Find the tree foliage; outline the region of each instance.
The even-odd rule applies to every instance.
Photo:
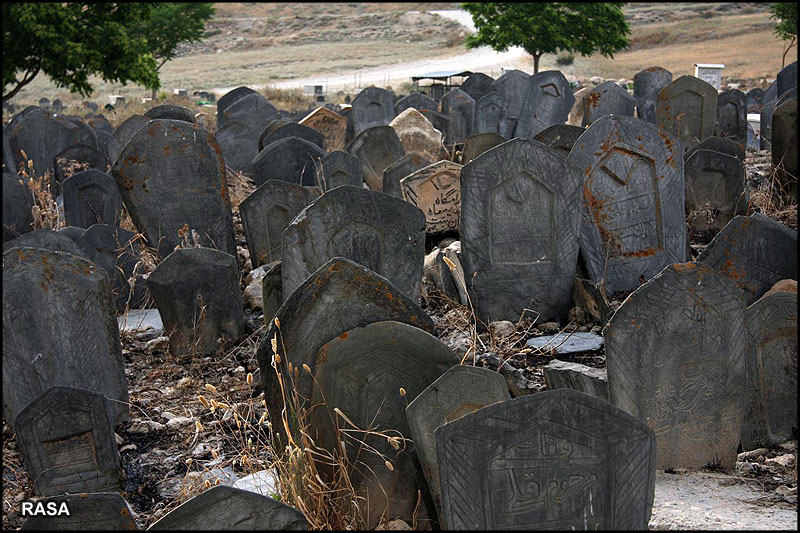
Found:
[[[206,22],[212,18],[216,11],[212,3],[163,3],[155,5],[150,17],[142,21],[136,31],[147,40],[149,50],[158,63],[157,69],[176,56],[178,44],[196,42],[203,37]]]
[[[520,46],[534,58],[534,73],[538,72],[539,58],[544,54],[555,54],[562,51],[588,56],[598,51],[605,57],[613,57],[613,53],[627,47],[630,31],[621,9],[623,3],[463,3],[462,8],[471,14],[477,31],[466,39],[467,47],[472,48],[487,45],[498,51],[505,51],[511,46]]]
[[[771,14],[770,18],[777,20],[774,32],[776,35],[785,41],[789,41],[784,50],[782,61],[782,69],[784,65],[787,53],[796,42],[797,36],[797,3],[774,3],[770,5]]]

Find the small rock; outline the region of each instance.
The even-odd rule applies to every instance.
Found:
[[[184,377],[179,380],[176,386],[179,389],[184,389],[188,388],[192,386],[194,382],[193,382],[192,378],[188,377]]]
[[[147,347],[150,352],[164,351],[168,348],[169,342],[169,337],[165,336],[161,336],[147,342]]]
[[[116,433],[114,433],[116,443],[118,446],[123,444],[124,441],[123,438]]]
[[[211,453],[211,448],[206,442],[201,442],[191,451],[191,455],[195,458],[199,458]]]
[[[380,524],[374,528],[376,530],[412,530],[411,526],[404,521],[400,519],[395,519],[390,521],[386,524]]]
[[[127,451],[136,451],[138,447],[134,444],[128,444],[119,449],[119,453],[121,454]]]
[[[194,417],[176,417],[171,419],[167,422],[166,427],[173,429],[189,426],[194,424]]]
[[[561,328],[560,327],[559,323],[555,322],[546,322],[541,326],[541,330],[546,333],[555,333],[559,332]]]
[[[131,433],[150,433],[150,432],[163,430],[166,429],[164,425],[155,421],[149,420],[138,420],[131,425],[128,431]]]
[[[775,464],[785,468],[789,468],[793,466],[795,462],[795,456],[792,454],[785,454],[773,458],[769,458],[765,460],[765,464]]]
[[[255,310],[259,309],[263,309],[263,296],[262,281],[259,279],[251,282],[244,290],[244,300],[246,305]]]
[[[178,417],[179,416],[167,411],[164,411],[159,415],[163,418],[168,421]]]
[[[737,461],[747,461],[745,460],[756,458],[762,455],[766,455],[770,451],[766,448],[759,448],[754,450],[741,453],[737,456]]]
[[[737,462],[735,466],[735,473],[740,474],[747,474],[752,473],[756,470],[752,463],[746,462]]]
[[[492,322],[489,326],[489,329],[493,335],[499,338],[503,338],[507,337],[513,333],[515,329],[515,325],[510,321],[506,320]]]
[[[783,496],[797,496],[797,487],[790,488],[790,487],[783,485],[776,488],[775,492]]]

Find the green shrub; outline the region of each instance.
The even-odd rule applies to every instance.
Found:
[[[562,52],[557,55],[556,62],[559,65],[571,65],[574,60],[574,55],[568,52]]]

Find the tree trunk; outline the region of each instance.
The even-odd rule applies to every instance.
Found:
[[[151,94],[152,101],[155,103],[157,94],[156,93],[157,90],[154,88],[153,87]]]
[[[539,60],[541,56],[541,54],[533,54],[534,64],[534,69],[533,73],[534,75],[538,73],[539,67]]]

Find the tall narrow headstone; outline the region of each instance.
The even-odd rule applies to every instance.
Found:
[[[333,151],[319,161],[317,172],[318,181],[323,191],[327,191],[342,185],[350,185],[358,187],[362,187],[363,183],[363,172],[361,162],[358,158],[343,151]]]
[[[710,84],[693,76],[685,75],[672,82],[660,90],[656,98],[656,123],[659,129],[676,137],[688,148],[713,135],[717,109],[717,90]]]
[[[440,233],[448,231],[458,231],[461,211],[461,189],[460,176],[462,165],[448,161],[440,161],[432,165],[423,168],[409,175],[401,180],[401,188],[404,199],[420,209],[425,215],[427,233]]]
[[[519,118],[527,89],[527,85],[530,75],[519,70],[514,69],[507,71],[501,76],[493,82],[493,87],[500,95],[504,96],[508,103],[507,111],[508,117]]]
[[[532,138],[541,131],[552,125],[565,123],[572,108],[574,101],[572,89],[565,77],[560,71],[544,71],[536,74],[529,79],[522,107],[515,131],[513,136],[521,138]]]
[[[760,150],[771,150],[772,126],[773,115],[777,104],[777,99],[774,99],[764,104],[760,112],[760,130],[759,134],[760,140]]]
[[[94,224],[109,224],[115,226],[119,225],[122,206],[122,199],[114,179],[106,173],[95,169],[89,169],[74,174],[63,182],[64,215],[67,225],[78,227],[87,228]]]
[[[745,190],[745,168],[736,157],[722,153],[709,150],[697,150],[685,161],[686,204],[687,222],[691,232],[701,232],[722,229],[734,216],[746,214],[748,202]]]
[[[391,94],[387,90],[376,87],[367,87],[358,93],[352,102],[352,110],[354,122],[354,134],[357,136],[362,132],[370,128],[378,126],[388,125],[395,116],[394,102]]]
[[[361,160],[364,179],[370,189],[378,191],[382,190],[384,170],[396,161],[405,155],[403,147],[397,134],[394,129],[387,125],[367,129],[358,134],[348,146],[347,151]]]
[[[741,91],[735,89],[722,92],[718,95],[717,108],[717,127],[719,131],[719,136],[729,138],[740,144],[746,144],[747,126],[747,96]]]
[[[634,117],[635,100],[627,91],[614,81],[606,81],[597,86],[590,89],[584,101],[583,126],[590,126],[594,121],[603,116],[609,115]]]
[[[474,134],[489,133],[498,133],[501,121],[507,117],[508,113],[508,102],[504,97],[495,91],[492,91],[482,96],[476,103],[475,113]]]
[[[461,89],[455,88],[442,97],[442,112],[450,117],[444,141],[446,145],[460,144],[473,133],[476,103],[474,99]]]

